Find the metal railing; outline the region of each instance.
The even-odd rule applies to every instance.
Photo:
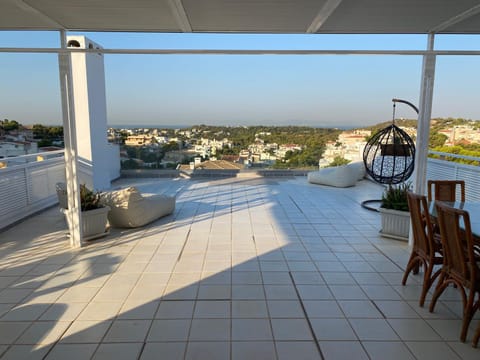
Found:
[[[447,160],[449,158],[478,161],[480,162],[480,158],[454,154],[450,154],[430,151],[429,154],[436,155],[440,158],[437,159],[433,158],[429,158],[427,164],[427,180],[465,180],[466,201],[480,201],[480,166],[465,164]]]

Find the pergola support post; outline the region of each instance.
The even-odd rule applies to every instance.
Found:
[[[62,109],[65,150],[65,157],[66,179],[68,198],[68,208],[66,212],[68,220],[71,247],[78,248],[82,246],[82,236],[81,217],[80,197],[78,179],[78,157],[76,135],[74,100],[72,81],[72,69],[71,54],[63,52],[59,54],[59,66]],[[66,49],[67,47],[65,30],[60,30],[61,49]]]
[[[431,114],[432,110],[436,57],[433,53],[428,53],[423,56],[422,76],[419,105],[419,113],[417,125],[416,151],[415,160],[414,191],[419,194],[426,194],[426,179],[429,141]],[[428,34],[428,42],[427,51],[434,51],[434,33]],[[409,240],[409,244],[412,245],[413,239],[410,233]]]
[[[416,153],[416,157],[415,161],[416,167],[414,186],[415,193],[426,194],[426,176],[430,128],[430,124],[432,108],[433,98],[436,56],[432,54],[425,54],[423,60],[421,90],[419,104],[419,114],[417,126]],[[433,50],[434,44],[434,34],[429,34],[428,39],[428,50]]]

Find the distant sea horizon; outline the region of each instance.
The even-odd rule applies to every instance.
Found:
[[[188,128],[196,125],[164,125],[144,124],[107,124],[108,127],[119,129],[119,128],[128,129],[140,128],[144,128],[175,129],[179,129]]]
[[[107,127],[118,129],[136,129],[141,128],[148,129],[152,128],[163,129],[183,129],[190,128],[202,125],[207,126],[232,127],[246,126],[247,127],[262,126],[273,127],[277,127],[296,126],[300,127],[321,128],[339,129],[344,130],[348,130],[358,128],[358,126],[349,125],[341,126],[319,126],[295,124],[289,125],[285,124],[275,125],[263,125],[259,124],[239,125],[222,125],[214,124],[216,125],[206,124],[184,125],[164,125],[142,124],[107,124]]]

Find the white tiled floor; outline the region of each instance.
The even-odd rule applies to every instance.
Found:
[[[145,192],[177,194],[177,206],[174,214],[140,229],[113,229],[106,238],[93,241],[78,251],[69,249],[64,219],[55,207],[0,233],[0,353],[2,359],[196,359],[470,359],[479,359],[480,351],[469,346],[479,316],[472,322],[467,343],[459,343],[460,311],[459,296],[453,288],[446,292],[432,314],[418,306],[421,276],[411,276],[406,287],[399,285],[410,250],[405,243],[379,237],[379,215],[360,208],[361,200],[380,198],[381,187],[363,180],[354,188],[340,189],[308,184],[304,178],[198,180],[122,179],[115,186],[135,185]]]

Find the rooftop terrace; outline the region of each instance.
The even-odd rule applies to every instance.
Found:
[[[406,287],[399,285],[409,253],[407,243],[379,237],[379,216],[360,207],[360,201],[379,197],[383,188],[366,180],[351,188],[341,189],[308,184],[305,177],[241,178],[197,180],[177,179],[122,179],[113,186],[135,185],[143,191],[178,195],[175,214],[138,229],[113,229],[107,237],[93,241],[81,249],[72,249],[67,239],[65,219],[56,206],[0,233],[0,349],[1,359],[222,359],[479,359],[480,350],[470,347],[471,337],[479,317],[472,322],[466,344],[459,342],[461,319],[459,297],[454,289],[443,294],[434,314],[418,306],[422,275],[411,276]]]

